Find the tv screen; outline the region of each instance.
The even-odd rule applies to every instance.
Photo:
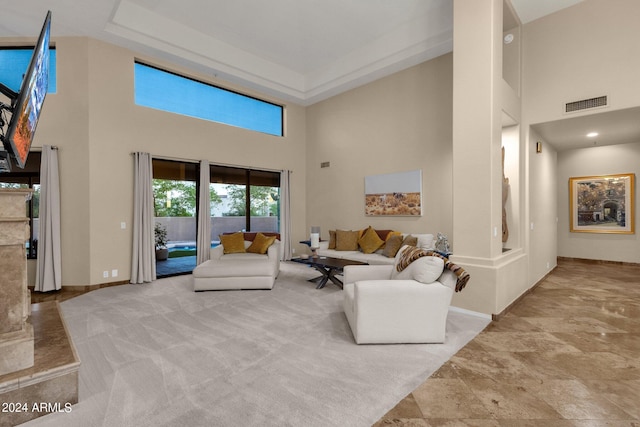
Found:
[[[21,84],[13,109],[12,116],[10,120],[4,142],[5,149],[13,156],[19,168],[24,168],[34,136],[41,110],[48,88],[49,62],[49,49],[51,14],[50,10],[47,15],[28,67]]]

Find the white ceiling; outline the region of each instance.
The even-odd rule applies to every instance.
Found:
[[[29,1],[0,0],[0,37],[19,37],[36,38],[47,10],[52,10],[52,38],[64,36],[87,36],[122,46],[149,57],[158,58],[289,101],[307,105],[451,51],[453,23],[452,8],[453,0],[139,0],[49,0],[39,8]],[[560,150],[594,143],[585,139],[583,126],[602,129],[599,144],[640,141],[638,110],[619,113],[600,114],[536,125],[537,132]],[[522,24],[575,4],[583,0],[510,0]]]
[[[521,22],[526,23],[533,21],[549,14],[576,4],[581,2],[584,0],[511,0],[511,3],[516,11]]]
[[[533,125],[532,127],[545,141],[550,143],[560,151],[572,149],[640,142],[640,107],[611,111],[600,109],[597,113]],[[591,132],[597,132],[599,136],[591,137],[585,136]]]
[[[52,10],[52,38],[63,36],[88,36],[126,47],[136,52],[170,61],[200,72],[249,87],[285,100],[308,105],[360,85],[451,51],[453,21],[452,10],[453,0],[134,0],[49,0],[41,8],[28,1],[0,0],[0,37],[36,37],[47,10]],[[525,23],[573,4],[581,0],[512,0],[515,10]]]

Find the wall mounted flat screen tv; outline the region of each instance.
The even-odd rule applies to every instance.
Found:
[[[48,11],[47,15],[25,75],[22,81],[20,89],[13,104],[12,113],[4,140],[4,147],[15,160],[18,167],[24,168],[34,136],[42,107],[48,88],[49,64],[49,51],[51,16],[52,12]]]

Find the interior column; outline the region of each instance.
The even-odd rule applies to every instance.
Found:
[[[32,325],[28,321],[31,306],[30,295],[27,285],[27,276],[25,243],[29,236],[29,219],[25,216],[26,208],[25,203],[31,196],[31,190],[9,189],[2,189],[0,193],[0,356],[0,376],[30,367],[34,364],[34,334]]]
[[[453,108],[453,239],[454,261],[470,272],[471,281],[467,289],[456,295],[455,305],[472,310],[491,314],[496,311],[496,278],[498,268],[494,260],[502,254],[502,177],[501,138],[502,30],[502,0],[454,0],[454,37],[453,60],[454,65]]]

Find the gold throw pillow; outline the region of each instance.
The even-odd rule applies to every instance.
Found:
[[[219,235],[220,241],[223,247],[223,254],[240,253],[244,253],[246,252],[244,244],[244,235],[241,231],[236,233],[223,235]]]
[[[335,230],[331,230],[329,231],[330,237],[328,245],[328,249],[336,249],[336,232]]]
[[[378,235],[375,230],[371,227],[369,227],[358,241],[358,243],[363,253],[368,254],[372,253],[379,249],[384,243],[384,242]]]
[[[336,230],[336,251],[354,251],[358,250],[358,241],[359,233],[358,231],[344,230]]]
[[[265,254],[270,246],[271,246],[276,239],[276,236],[267,237],[263,233],[258,232],[250,246],[246,250],[246,252],[252,253]]]

